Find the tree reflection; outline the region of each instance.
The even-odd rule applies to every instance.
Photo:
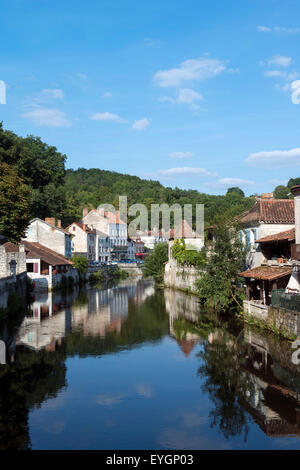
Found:
[[[248,376],[240,369],[246,355],[246,344],[239,342],[225,331],[217,330],[210,334],[208,340],[204,345],[198,356],[202,363],[198,370],[199,376],[206,379],[201,387],[202,391],[208,394],[215,408],[208,414],[211,419],[211,427],[218,426],[220,430],[226,439],[235,436],[243,436],[246,443],[249,429],[247,415],[242,404],[245,399],[250,386],[250,382]]]
[[[0,370],[0,450],[15,449],[28,449],[31,447],[28,423],[28,415],[31,408],[40,407],[42,403],[50,397],[55,397],[60,389],[66,385],[66,368],[64,363],[66,356],[63,349],[56,350],[54,354],[44,350],[36,352],[23,348],[19,348],[17,361],[1,367]]]

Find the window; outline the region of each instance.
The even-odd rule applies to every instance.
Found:
[[[76,231],[76,226],[74,224],[73,229],[73,231]]]
[[[27,272],[32,272],[30,273],[34,272],[34,263],[28,263],[26,264]]]

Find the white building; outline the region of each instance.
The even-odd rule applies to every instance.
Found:
[[[96,239],[97,237],[95,229],[91,229],[88,225],[74,222],[66,228],[73,235],[71,245],[72,255],[82,255],[91,261],[96,261]]]
[[[253,207],[242,216],[241,223],[244,228],[240,233],[243,242],[247,250],[246,264],[248,269],[251,269],[260,266],[267,261],[262,252],[260,244],[255,241],[271,235],[273,235],[295,228],[294,204],[294,200],[278,199],[269,199],[262,197],[256,201]]]
[[[127,250],[127,224],[120,219],[119,212],[113,213],[109,211],[105,211],[102,207],[98,209],[94,209],[89,212],[85,208],[83,211],[82,223],[89,225],[92,229],[96,229],[96,231],[106,234],[110,240],[110,255],[111,259],[119,259],[126,258]],[[99,234],[98,238],[103,235]],[[99,247],[99,239],[97,244]],[[99,258],[99,252],[98,254],[98,260]]]
[[[55,218],[47,218],[44,220],[38,218],[34,218],[30,223],[26,232],[26,237],[23,239],[30,242],[37,242],[54,251],[68,258],[72,257],[71,256],[71,242],[72,234],[62,228],[60,219],[56,222]]]

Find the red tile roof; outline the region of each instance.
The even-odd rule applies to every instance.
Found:
[[[262,280],[274,280],[282,277],[289,276],[291,275],[292,271],[293,268],[284,266],[280,267],[258,266],[260,267],[253,268],[243,272],[239,273],[239,276],[246,278],[252,278]]]
[[[282,199],[260,199],[255,202],[253,207],[248,211],[242,215],[241,222],[243,224],[247,224],[251,223],[258,222],[285,224],[295,224],[294,207],[294,200]]]
[[[264,237],[257,240],[256,239],[256,243],[268,243],[276,241],[278,242],[283,241],[291,241],[295,240],[295,228],[275,234]]]
[[[73,262],[72,262],[64,256],[44,246],[37,242],[30,242],[23,240],[22,242],[25,246],[26,253],[26,257],[30,259],[40,259],[52,266],[61,265],[73,265]]]
[[[1,245],[5,248],[6,253],[7,252],[11,252],[15,253],[19,252],[19,245],[11,243],[12,242],[7,242]]]
[[[96,229],[92,229],[86,224],[74,222],[73,223],[69,225],[66,229],[67,231],[72,225],[76,225],[80,228],[87,233],[97,234],[96,233]],[[70,233],[69,231],[68,233]]]

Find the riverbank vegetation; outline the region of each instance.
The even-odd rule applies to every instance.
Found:
[[[159,243],[155,245],[155,246],[152,254],[148,255],[145,259],[144,268],[144,275],[147,277],[152,277],[158,283],[162,283],[164,275],[165,264],[168,260],[168,243]]]
[[[218,311],[225,311],[229,312],[238,308],[242,309],[242,302],[244,298],[244,291],[238,287],[238,273],[243,269],[245,256],[245,250],[238,234],[238,227],[230,226],[224,224],[215,229],[215,234],[216,240],[211,252],[207,260],[205,271],[197,281],[197,286],[199,298],[202,305],[208,306]]]
[[[205,249],[198,251],[187,245],[186,244],[184,239],[175,239],[172,248],[172,255],[175,260],[181,265],[193,266],[199,268],[205,266],[206,260],[206,253]]]

